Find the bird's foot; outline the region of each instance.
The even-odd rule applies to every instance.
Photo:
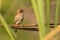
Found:
[[[17,32],[17,30],[14,31]]]

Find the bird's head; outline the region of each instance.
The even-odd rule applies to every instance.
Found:
[[[21,13],[25,12],[24,11],[23,9],[20,9],[16,12]]]
[[[23,9],[20,9],[16,12],[21,13],[25,12],[24,11]]]
[[[20,9],[20,13],[23,13],[25,11],[22,9]]]

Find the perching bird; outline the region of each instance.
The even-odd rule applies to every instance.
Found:
[[[21,24],[21,22],[22,22],[24,18],[24,13],[23,15],[24,10],[23,9],[19,9],[18,11],[17,9],[17,13],[14,19],[14,25],[17,25]],[[16,29],[15,32],[17,31]],[[17,26],[15,26],[15,27],[16,27]]]

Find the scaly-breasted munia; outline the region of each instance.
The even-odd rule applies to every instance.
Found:
[[[24,18],[24,13],[23,15],[24,10],[23,9],[19,9],[18,11],[17,9],[17,13],[15,17],[14,18],[14,25],[22,24],[20,23],[22,22]],[[16,29],[15,31],[17,31]],[[15,27],[16,27],[16,26],[15,25]]]

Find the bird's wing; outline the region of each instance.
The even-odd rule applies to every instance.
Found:
[[[14,25],[18,20],[19,22],[19,16],[17,14],[14,19]]]
[[[14,19],[14,24],[16,24],[20,23],[22,19],[22,15],[16,15]]]
[[[21,23],[24,19],[24,15],[22,15]]]

